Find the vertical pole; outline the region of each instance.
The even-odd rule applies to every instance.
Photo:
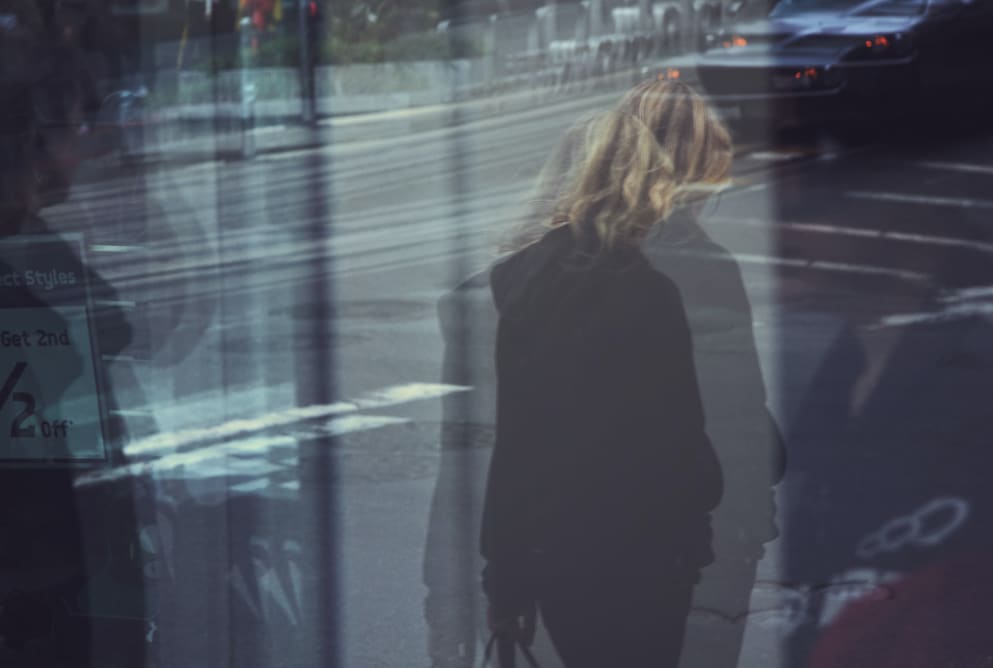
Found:
[[[255,108],[256,90],[252,71],[252,67],[254,63],[252,38],[254,37],[254,28],[250,19],[246,17],[240,20],[240,37],[241,109],[240,117],[241,141],[241,155],[243,159],[252,159],[255,154],[255,146],[253,132],[255,121]]]
[[[336,439],[328,434],[300,441],[298,447],[300,516],[307,519],[301,528],[301,542],[308,547],[301,557],[301,570],[305,577],[307,595],[302,603],[303,610],[305,646],[300,648],[299,661],[286,664],[327,668],[340,666],[340,561],[337,480],[336,464],[332,455]],[[296,308],[309,316],[295,320],[293,339],[298,345],[294,359],[295,401],[297,406],[329,405],[336,400],[336,326],[334,262],[329,252],[323,251],[306,260],[307,283],[296,290]],[[304,161],[299,194],[305,203],[306,223],[298,233],[315,248],[325,248],[334,231],[332,202],[333,177],[331,157],[320,151],[310,151]]]
[[[598,37],[602,35],[604,30],[603,21],[603,8],[601,0],[590,0],[589,10],[590,16],[589,28],[590,36],[594,37]]]
[[[310,125],[316,122],[316,96],[314,76],[314,56],[311,49],[312,32],[310,12],[310,3],[305,0],[298,0],[298,24],[300,69],[302,104],[301,114],[303,123]],[[312,28],[316,31],[316,25]]]
[[[459,649],[474,665],[477,651],[476,635],[480,625],[477,612],[480,595],[478,561],[474,556],[477,551],[478,535],[475,518],[482,513],[477,506],[472,461],[465,456],[471,446],[471,431],[463,428],[460,432],[461,442],[455,443],[455,484],[448,488],[441,503],[448,505],[452,512],[453,554],[446,555],[451,559],[450,585],[455,595],[448,603],[457,607],[460,613],[454,623],[457,628],[448,629],[465,645]],[[468,255],[472,240],[467,226],[470,218],[466,203],[471,186],[468,179],[469,143],[462,104],[456,104],[453,111],[451,136],[446,163],[451,175],[450,188],[451,251],[450,282],[454,287],[467,278],[471,270]],[[460,337],[453,345],[454,367],[463,371],[467,385],[476,385],[473,376],[472,343],[475,334],[469,306],[466,299],[455,299],[455,305]],[[451,97],[457,101],[465,83],[460,69],[453,68]],[[468,418],[472,409],[467,396],[456,398],[456,420]],[[461,3],[453,3],[453,22],[459,26],[463,11]],[[448,32],[454,38],[458,33]]]
[[[335,265],[327,244],[334,234],[334,165],[332,155],[314,149],[303,156],[297,194],[304,206],[303,222],[293,233],[312,248],[325,249],[304,260],[306,283],[294,289],[295,309],[308,317],[293,319],[295,404],[300,407],[330,404],[337,400],[336,303]],[[305,641],[292,665],[336,668],[342,665],[341,648],[340,572],[341,567],[338,476],[334,451],[336,438],[328,433],[298,441],[299,504],[301,517],[305,518],[300,530],[301,541],[306,547],[300,558],[306,594],[302,603]],[[301,45],[303,121],[310,126],[310,143],[331,145],[330,129],[320,132],[314,123],[316,117],[313,69],[307,25],[309,7],[300,0],[298,21]]]
[[[484,67],[483,75],[485,84],[488,89],[494,85],[498,70],[497,51],[497,26],[498,14],[491,14],[488,18],[486,30],[484,38],[484,51],[483,55]]]

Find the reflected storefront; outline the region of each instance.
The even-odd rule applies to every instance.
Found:
[[[766,3],[636,1],[346,2],[287,0],[0,0],[0,666],[480,666],[491,637],[497,666],[522,639],[543,668],[611,664],[700,668],[811,668],[987,665],[993,650],[984,628],[990,524],[985,480],[989,373],[993,139],[986,113],[990,89],[971,41],[993,29],[993,10],[986,0]],[[853,120],[816,101],[814,118],[780,117],[822,68],[872,77],[900,23],[902,63],[938,86],[887,98]],[[721,83],[774,85],[788,70],[802,75],[775,90],[719,91]],[[965,39],[951,55],[938,48],[953,33]]]

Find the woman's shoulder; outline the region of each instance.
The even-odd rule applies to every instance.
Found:
[[[646,258],[642,256],[633,261],[626,270],[617,273],[621,280],[616,288],[628,297],[628,303],[637,308],[643,308],[648,306],[671,305],[682,306],[681,290],[675,280],[662,270],[654,265]]]

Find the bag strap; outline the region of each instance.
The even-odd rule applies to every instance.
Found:
[[[499,668],[514,668],[515,662],[515,650],[519,648],[530,668],[541,668],[529,647],[515,639],[506,639],[493,632],[486,645],[482,666],[486,666],[490,665],[494,652],[501,641],[509,643],[509,647],[511,651],[509,667],[500,666]],[[500,652],[498,652],[498,661]]]

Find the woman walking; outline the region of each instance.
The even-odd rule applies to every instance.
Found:
[[[490,601],[492,626],[498,633],[528,642],[537,610],[567,668],[677,665],[692,592],[700,568],[711,560],[709,514],[721,498],[721,473],[705,431],[687,320],[678,288],[643,256],[639,247],[650,231],[687,203],[700,186],[724,179],[730,160],[707,133],[723,129],[714,119],[711,129],[685,128],[685,146],[665,147],[637,115],[624,111],[605,114],[584,125],[580,151],[549,205],[544,232],[491,270],[491,287],[500,318],[497,339],[497,434],[487,485],[482,532],[485,590]],[[674,151],[701,151],[700,162],[724,164],[702,172],[706,178],[687,183],[675,171]]]

